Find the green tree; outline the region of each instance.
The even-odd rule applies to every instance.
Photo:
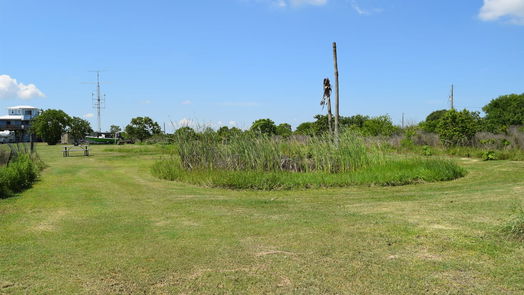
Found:
[[[68,130],[70,135],[75,143],[76,143],[86,138],[85,137],[85,136],[93,131],[91,127],[89,122],[85,120],[78,117],[73,117],[70,121]]]
[[[276,134],[277,128],[275,124],[272,120],[268,119],[261,119],[254,121],[250,129],[252,131],[257,133],[266,135],[270,136]]]
[[[505,131],[510,125],[524,125],[524,93],[522,94],[513,94],[501,96],[493,100],[485,106],[484,105],[483,110],[486,114],[485,121],[486,119],[487,128],[491,131]]]
[[[235,136],[242,134],[242,130],[238,128],[234,127],[228,128],[227,126],[223,126],[218,129],[217,132],[218,137],[222,140],[228,140]]]
[[[481,122],[480,116],[478,112],[471,112],[465,109],[462,111],[450,110],[446,112],[442,118],[440,119],[436,130],[443,144],[447,146],[465,145],[469,144],[474,135],[479,129]]]
[[[116,125],[111,125],[110,128],[109,132],[112,134],[115,134],[122,131],[120,127]]]
[[[359,115],[355,115],[350,117],[340,116],[339,121],[340,129],[349,128],[359,129],[364,127],[364,123],[370,119],[368,116]],[[313,123],[312,128],[314,130],[314,134],[319,135],[326,133],[328,133],[329,129],[328,120],[328,115],[318,115],[314,116],[315,120]]]
[[[427,116],[425,121],[420,124],[420,126],[423,130],[427,132],[436,133],[437,127],[440,120],[447,112],[448,110],[442,109],[444,110],[440,110],[434,111]]]
[[[295,129],[295,134],[302,135],[313,136],[316,134],[313,122],[304,122],[297,126],[296,131]]]
[[[372,136],[390,136],[396,133],[400,132],[400,128],[392,124],[391,118],[387,115],[383,115],[366,120],[363,125],[362,129],[364,134]]]
[[[34,133],[49,145],[56,145],[61,139],[62,134],[66,131],[71,119],[66,113],[61,110],[48,109],[44,111],[32,120],[32,128]]]
[[[190,127],[186,126],[187,127],[182,127],[176,130],[174,134],[175,139],[182,140],[191,140],[198,139],[198,135],[195,131],[195,130]]]
[[[127,134],[130,138],[139,140],[143,141],[151,137],[156,134],[161,134],[161,129],[157,122],[153,121],[150,117],[136,117],[131,120],[130,124],[126,126],[125,130]]]
[[[283,124],[279,124],[276,128],[276,134],[283,137],[288,137],[292,135],[292,128],[290,124],[286,123],[281,123]]]
[[[363,128],[366,121],[367,121],[371,118],[368,116],[366,116],[358,114],[350,117],[341,117],[340,119],[340,123],[342,127],[361,128]]]

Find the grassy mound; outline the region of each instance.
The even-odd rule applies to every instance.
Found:
[[[280,190],[300,188],[315,188],[344,187],[354,185],[367,185],[394,186],[425,182],[445,181],[459,178],[465,175],[465,170],[450,160],[413,158],[413,159],[392,160],[380,165],[366,167],[353,172],[338,173],[316,172],[301,172],[277,171],[273,172],[255,171],[233,171],[212,169],[208,170],[185,170],[176,158],[166,158],[154,164],[152,170],[154,175],[163,179],[188,183],[208,187],[216,187],[233,189]]]
[[[152,169],[154,175],[160,178],[204,186],[237,189],[272,190],[302,188],[343,187],[353,185],[401,185],[422,182],[451,180],[465,175],[465,171],[450,160],[420,158],[388,157],[379,145],[367,144],[355,134],[345,133],[336,141],[329,137],[322,137],[302,139],[278,139],[251,134],[243,135],[222,142],[215,137],[205,137],[197,139],[178,139],[170,155],[157,162]]]

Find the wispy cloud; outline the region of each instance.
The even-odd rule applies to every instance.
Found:
[[[495,21],[500,19],[504,19],[513,24],[524,25],[524,0],[484,0],[484,3],[479,13],[479,18],[484,21]]]
[[[180,103],[183,105],[188,105],[192,104],[192,101],[188,100],[185,100]]]
[[[153,102],[151,100],[147,99],[140,102],[143,104],[150,104]]]
[[[230,101],[226,102],[221,102],[216,104],[221,106],[240,107],[253,107],[260,106],[260,103],[256,102],[246,102],[238,101],[236,102]]]
[[[85,118],[90,118],[94,117],[94,114],[92,113],[88,113],[82,116]]]
[[[26,100],[38,97],[45,97],[44,93],[37,88],[34,84],[25,84],[17,82],[17,80],[13,78],[8,75],[0,75],[0,99],[18,98],[21,99]]]
[[[358,0],[351,0],[350,3],[350,4],[354,11],[355,11],[360,15],[369,15],[379,13],[383,11],[381,8],[365,9],[356,1]]]
[[[358,14],[363,15],[368,15],[369,13],[368,11],[361,8],[357,2],[357,1],[354,0],[350,2],[352,7]]]

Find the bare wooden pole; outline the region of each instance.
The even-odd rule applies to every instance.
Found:
[[[335,124],[334,128],[335,132],[335,136],[338,137],[339,133],[339,74],[338,70],[337,51],[337,47],[336,42],[333,42],[333,47],[334,67],[335,87]]]

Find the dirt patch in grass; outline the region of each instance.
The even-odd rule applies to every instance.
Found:
[[[65,210],[59,210],[41,222],[31,228],[32,231],[36,231],[40,232],[45,231],[55,231],[57,227],[57,224],[66,216],[69,212]]]

